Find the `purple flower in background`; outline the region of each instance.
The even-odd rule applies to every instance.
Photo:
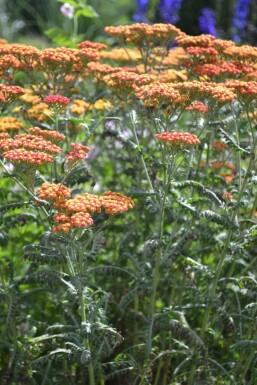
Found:
[[[150,0],[137,0],[137,10],[133,17],[134,21],[141,23],[140,22],[148,23],[148,20],[145,15],[146,14],[149,1]]]
[[[237,0],[236,5],[235,3],[235,8],[233,20],[233,25],[234,29],[236,32],[232,35],[232,39],[235,41],[240,42],[241,38],[240,38],[244,33],[245,28],[247,23],[247,18],[249,14],[250,10],[250,8],[251,0]]]
[[[202,8],[201,10],[201,14],[199,18],[199,25],[201,32],[205,34],[209,34],[215,36],[217,36],[216,27],[216,19],[214,10],[210,8]]]
[[[176,24],[179,19],[179,13],[182,3],[183,0],[160,0],[159,11],[160,15],[165,22],[167,23]]]
[[[70,19],[72,19],[74,15],[74,7],[68,3],[64,3],[60,8],[61,13],[66,17]]]

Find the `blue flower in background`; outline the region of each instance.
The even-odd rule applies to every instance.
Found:
[[[160,0],[159,9],[160,16],[161,16],[163,20],[167,23],[176,24],[179,19],[179,13],[182,3],[183,0]]]
[[[147,19],[145,14],[146,14],[149,1],[150,0],[137,0],[137,10],[133,17],[134,21],[141,23],[140,22],[148,23],[148,19]]]
[[[247,23],[247,18],[249,14],[250,10],[250,8],[251,0],[238,0],[235,5],[235,10],[233,20],[233,26],[236,31],[232,36],[232,40],[239,42],[241,41],[241,36],[244,35],[244,31]]]
[[[210,8],[202,8],[201,10],[201,14],[199,18],[199,25],[201,32],[205,34],[209,34],[215,36],[217,36],[216,27],[216,19],[214,10]]]

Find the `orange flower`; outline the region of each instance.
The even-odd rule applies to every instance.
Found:
[[[102,199],[96,195],[91,194],[87,193],[83,193],[85,194],[76,197],[76,198],[68,200],[66,204],[66,208],[68,211],[79,212],[87,212],[91,213],[96,212],[100,212],[102,207]]]
[[[134,204],[132,199],[125,196],[119,193],[117,193],[110,191],[106,191],[108,192],[104,192],[102,199],[102,204],[105,209],[105,213],[108,214],[112,214],[121,213],[126,211],[134,207]]]
[[[86,227],[92,225],[94,222],[92,218],[89,213],[81,212],[79,212],[72,215],[71,218],[70,222],[73,227]]]
[[[156,134],[155,136],[157,139],[174,148],[188,147],[199,144],[200,142],[196,135],[188,133],[172,132],[165,132],[160,134]]]
[[[62,106],[64,105],[68,105],[70,101],[70,99],[64,96],[60,95],[49,95],[44,97],[43,102],[44,102],[51,105],[58,105]]]
[[[53,161],[53,156],[49,154],[42,152],[36,152],[28,151],[22,148],[20,149],[16,149],[8,151],[6,151],[3,155],[3,157],[12,161],[13,162],[22,162],[40,166],[44,164],[45,163],[52,163]]]
[[[229,201],[233,199],[233,195],[231,193],[227,192],[226,192],[222,195],[222,199],[226,201]]]
[[[213,148],[217,151],[223,151],[227,149],[228,147],[228,146],[225,142],[218,140],[214,141],[212,144]]]
[[[64,141],[66,136],[56,131],[45,130],[41,129],[38,127],[33,127],[29,129],[30,134],[43,137],[51,142],[55,142]]]
[[[65,198],[69,198],[71,195],[71,190],[67,187],[59,183],[60,184],[53,184],[46,182],[41,185],[41,186],[38,190],[38,194],[40,199],[45,200],[50,200],[56,201],[61,200]]]
[[[204,104],[204,103],[198,101],[194,101],[196,102],[193,102],[190,106],[186,107],[186,110],[190,110],[202,112],[208,112],[209,110],[209,108],[205,105]]]

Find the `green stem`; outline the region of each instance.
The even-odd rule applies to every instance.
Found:
[[[164,364],[163,360],[161,359],[160,358],[159,363],[157,369],[156,375],[155,377],[154,384],[152,385],[159,385],[160,381],[159,383],[161,371]]]
[[[207,309],[206,309],[202,326],[200,334],[200,337],[203,338],[207,328],[211,311],[212,303],[214,299],[216,292],[218,281],[219,281],[224,262],[227,252],[233,233],[233,225],[237,215],[238,211],[238,206],[240,202],[244,192],[247,183],[253,167],[255,160],[254,154],[257,142],[257,138],[253,145],[252,152],[249,164],[246,173],[244,180],[239,191],[235,206],[237,206],[231,218],[230,223],[231,223],[228,232],[222,253],[219,260],[214,277],[211,287],[208,303]],[[192,385],[194,378],[196,370],[196,365],[194,365],[191,370],[188,385]],[[233,269],[229,271],[229,276],[233,273],[234,265],[233,263]]]
[[[149,186],[151,190],[151,192],[154,192],[154,189],[151,181],[149,175],[144,159],[143,155],[140,152],[140,157],[145,173]],[[136,131],[135,123],[134,122],[133,118],[130,113],[130,117],[131,119],[133,132],[136,143],[136,144],[138,147],[140,146],[138,138]]]
[[[83,288],[80,288],[79,291],[79,295],[80,311],[81,319],[83,323],[86,323],[87,321],[85,306],[83,295]],[[89,381],[89,385],[95,385],[94,369],[91,360],[88,365]],[[83,259],[82,261],[83,254],[81,253],[79,253],[79,274],[80,278],[81,278],[84,272],[83,271]],[[84,341],[84,346],[86,350],[90,351],[90,345],[88,340],[86,337],[82,340]]]

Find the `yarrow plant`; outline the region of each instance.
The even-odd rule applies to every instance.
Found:
[[[130,25],[110,26],[104,30],[115,43],[113,48],[101,42],[81,41],[76,48],[59,47],[40,50],[29,46],[0,41],[1,84],[0,89],[1,114],[0,119],[1,206],[0,213],[0,333],[0,365],[3,384],[123,385],[215,385],[256,385],[256,231],[257,227],[256,168],[256,138],[257,48],[216,38],[213,31],[197,36],[189,36],[172,24],[135,23]],[[161,5],[172,16],[167,1]],[[146,2],[140,2],[141,11],[145,12]],[[177,2],[176,18],[182,2]]]

